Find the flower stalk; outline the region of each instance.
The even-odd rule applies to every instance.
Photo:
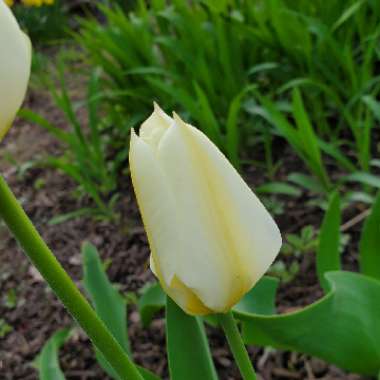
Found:
[[[109,363],[121,378],[127,380],[144,380],[137,368],[127,355],[123,349],[103,323],[48,247],[20,205],[5,181],[0,175],[0,216],[4,221],[29,258],[73,317],[87,334],[95,346],[104,356]]]
[[[242,376],[243,380],[257,380],[257,378],[253,366],[238,329],[235,320],[231,311],[227,312],[229,313],[223,314],[219,314],[219,321],[224,331],[235,360]]]

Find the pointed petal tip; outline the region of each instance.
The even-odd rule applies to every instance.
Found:
[[[134,128],[131,128],[130,137],[130,145],[131,147],[133,143],[134,145],[140,138],[137,133],[136,133]]]
[[[177,113],[173,111],[172,115],[173,115],[174,124],[180,126],[186,126],[186,124],[183,120]]]
[[[153,107],[155,112],[161,112],[159,111],[163,112],[163,111],[162,109],[156,101],[153,101]]]

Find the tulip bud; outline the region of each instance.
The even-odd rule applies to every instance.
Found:
[[[10,10],[3,0],[0,0],[0,45],[1,49],[0,68],[0,142],[13,121],[14,118],[23,101],[25,94],[30,73],[31,59],[31,45],[29,39],[21,30],[15,18]]]
[[[153,114],[142,124],[139,137],[132,131],[129,157],[132,180],[151,249],[151,267],[167,294],[187,313],[197,315],[226,312],[248,292],[267,270],[277,255],[281,245],[281,234],[275,222],[259,200],[220,151],[202,132],[181,120],[176,114],[171,118],[156,105]]]

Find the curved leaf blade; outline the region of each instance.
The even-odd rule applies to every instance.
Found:
[[[251,313],[266,315],[270,315],[275,314],[275,301],[277,289],[280,281],[276,278],[268,276],[264,276],[241,300],[238,304],[233,307],[233,312],[238,314]]]
[[[152,284],[145,288],[143,293],[141,297],[139,298],[138,303],[138,307],[141,319],[144,327],[147,327],[150,323],[154,315],[160,310],[165,307],[166,301],[166,296],[158,282]]]
[[[83,284],[85,289],[89,295],[96,311],[99,316],[111,332],[115,338],[128,353],[130,352],[128,338],[126,320],[126,300],[122,297],[109,280],[106,274],[102,263],[100,259],[96,248],[91,244],[87,242],[83,244],[82,251],[84,262],[84,273]]]
[[[196,379],[209,380],[216,380],[218,379],[209,348],[203,324],[200,318],[190,316],[185,313],[167,296],[166,319],[167,348],[170,374],[171,380],[192,380]]]
[[[56,332],[54,334],[45,344],[41,352],[38,356],[36,360],[36,364],[39,372],[39,380],[65,380],[65,377],[60,367],[59,362],[59,350],[61,346],[65,343],[68,338],[70,334],[70,329],[64,329]]]
[[[92,244],[86,242],[83,245],[82,250],[84,266],[84,275],[83,284],[90,297],[96,311],[99,316],[120,344],[125,350],[128,355],[130,355],[130,351],[127,330],[126,305],[126,300],[122,297],[109,280],[107,276],[97,250]],[[96,357],[100,365],[108,375],[117,380],[122,380],[115,372],[101,353],[96,350]],[[138,367],[140,372],[146,380],[159,380],[159,377],[142,367]]]
[[[377,375],[380,369],[380,326],[378,322],[380,318],[380,282],[364,275],[350,272],[339,271],[326,273],[326,277],[331,290],[326,296],[314,303],[296,312],[282,315],[266,316],[255,314],[236,314],[243,323],[243,336],[246,343],[263,346],[271,346],[275,348],[300,352],[319,357],[344,369],[366,375]]]

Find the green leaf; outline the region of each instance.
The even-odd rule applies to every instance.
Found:
[[[167,346],[170,376],[171,380],[193,380],[197,379],[208,380],[217,380],[218,378],[215,370],[202,321],[197,317],[192,317],[184,312],[167,296],[166,321]]]
[[[288,176],[288,180],[312,192],[321,193],[325,190],[324,189],[319,182],[314,179],[313,177],[299,173],[292,173]]]
[[[255,189],[256,193],[282,194],[285,195],[297,197],[301,195],[301,191],[300,189],[296,187],[286,183],[276,182],[270,182],[268,183],[264,183],[266,184],[260,186]]]
[[[379,192],[372,207],[371,214],[367,218],[364,224],[359,245],[360,268],[362,273],[375,278],[380,279],[380,192]]]
[[[3,338],[9,333],[13,330],[12,326],[7,323],[6,322],[4,319],[0,318],[0,339]]]
[[[337,29],[343,24],[356,13],[365,2],[365,0],[358,0],[352,4],[343,12],[339,18],[334,24],[332,27],[332,31],[334,31]]]
[[[343,178],[344,181],[350,181],[357,182],[377,188],[380,188],[380,178],[377,176],[364,172],[356,172],[354,173],[349,175]]]
[[[319,139],[318,138],[318,143],[320,148],[325,154],[329,155],[337,161],[344,169],[349,171],[351,172],[356,171],[356,167],[351,161],[345,154],[341,152],[339,148],[331,143],[324,142],[323,140]]]
[[[380,121],[380,103],[373,98],[372,96],[366,95],[362,98],[363,101],[368,107],[372,112],[375,118],[379,121]]]
[[[85,242],[82,247],[82,251],[84,263],[84,275],[83,284],[85,289],[89,295],[96,311],[98,315],[109,329],[115,338],[128,353],[129,351],[129,346],[126,323],[126,301],[114,287],[108,279],[96,248],[92,244]]]
[[[97,209],[93,208],[80,208],[80,209],[67,213],[59,215],[57,215],[53,217],[48,221],[48,225],[52,226],[53,225],[58,225],[62,223],[64,223],[70,220],[77,219],[84,216],[95,216],[98,211]]]
[[[67,144],[70,144],[70,134],[61,129],[56,127],[40,115],[28,109],[22,109],[18,112],[18,116],[28,121],[38,125],[44,128],[57,138],[60,141]]]
[[[45,344],[41,352],[38,356],[35,361],[37,369],[39,373],[39,380],[65,380],[65,377],[59,365],[59,360],[58,356],[60,347],[65,343],[68,338],[70,334],[70,329],[65,329],[55,332],[54,334]]]
[[[83,284],[85,289],[89,295],[96,311],[99,316],[116,339],[130,356],[130,351],[127,330],[126,307],[126,301],[113,286],[106,275],[105,271],[96,248],[92,244],[85,242],[82,247],[82,251],[84,264],[84,275]],[[100,352],[96,351],[96,356],[99,363],[106,373],[114,379],[121,380]],[[159,380],[158,376],[143,368],[139,367],[140,372],[146,380]]]
[[[158,282],[149,285],[148,287],[144,288],[142,296],[138,299],[138,307],[143,325],[146,327],[149,325],[154,315],[161,309],[165,307],[166,301],[166,296]]]
[[[143,376],[145,380],[162,380],[159,377],[148,370],[139,366],[138,367],[139,371],[142,376]]]
[[[339,249],[340,241],[340,227],[341,221],[340,198],[338,192],[334,192],[331,196],[327,212],[324,217],[319,237],[319,245],[317,251],[316,262],[319,281],[323,289],[327,292],[329,291],[329,284],[325,277],[325,273],[331,271],[340,270],[341,266]]]
[[[303,101],[299,90],[296,86],[292,92],[293,112],[298,129],[299,137],[300,141],[307,147],[306,151],[312,164],[309,165],[314,169],[315,173],[327,187],[329,182],[322,160],[317,138],[308,116],[304,107]]]
[[[247,74],[249,75],[253,75],[265,71],[277,69],[280,67],[279,63],[273,62],[263,62],[265,63],[260,63],[253,66],[248,70]]]
[[[238,304],[233,307],[233,311],[239,313],[246,312],[254,312],[260,314],[273,314],[275,311],[275,297],[279,281],[276,277],[264,276],[241,300]],[[159,283],[155,282],[144,289],[142,294],[138,301],[138,307],[143,325],[147,327],[156,313],[165,307],[166,301],[166,296]],[[212,314],[203,318],[204,321],[214,326],[218,325],[217,319]]]
[[[298,311],[282,315],[266,316],[255,314],[236,314],[243,323],[243,336],[246,343],[261,346],[270,346],[275,348],[299,352],[318,357],[347,370],[367,375],[377,375],[380,368],[380,351],[379,347],[380,335],[380,326],[378,322],[380,318],[380,282],[364,275],[349,272],[340,271],[327,273],[326,277],[331,291],[321,299],[312,304]]]
[[[259,281],[241,300],[238,304],[233,307],[234,314],[246,314],[252,313],[266,315],[271,315],[275,313],[275,300],[277,289],[280,281],[276,278],[268,276],[263,276]]]
[[[108,279],[96,248],[92,244],[85,242],[82,247],[84,274],[83,284],[86,291],[89,295],[93,305],[98,315],[115,338],[128,354],[130,353],[127,331],[126,308],[126,301],[113,286]],[[101,366],[112,378],[119,379],[118,376],[100,352],[96,350],[96,356]]]
[[[198,119],[203,121],[202,127],[207,135],[214,143],[220,147],[222,142],[221,137],[220,128],[217,120],[216,119],[215,114],[210,105],[208,98],[206,94],[200,86],[195,81],[194,86],[195,90],[199,104],[198,115],[199,115]]]
[[[235,168],[239,169],[239,143],[240,135],[238,125],[239,120],[238,120],[241,107],[241,102],[244,94],[240,94],[234,98],[229,107],[226,125],[226,138],[227,148],[228,157]]]

